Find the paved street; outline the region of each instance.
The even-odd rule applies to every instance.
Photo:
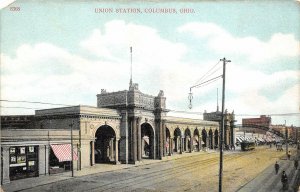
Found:
[[[171,160],[145,165],[133,166],[117,170],[72,178],[31,188],[23,191],[112,191],[218,191],[219,152],[212,153],[202,153]],[[262,171],[266,171],[269,166],[273,167],[273,165],[278,158],[286,153],[278,152],[273,148],[259,148],[254,151],[244,152],[225,152],[224,161],[224,173],[223,182],[224,191],[243,191],[244,186],[258,176]],[[272,168],[269,173],[272,174]],[[254,191],[249,188],[248,191]]]

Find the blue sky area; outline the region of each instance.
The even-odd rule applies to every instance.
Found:
[[[216,110],[216,89],[221,90],[221,80],[198,89],[193,90],[194,98],[192,110],[188,109],[188,95],[189,87],[197,83],[206,71],[217,63],[215,73],[207,78],[222,74],[219,59],[225,57],[233,61],[227,65],[226,107],[230,111],[234,110],[236,114],[268,115],[282,113],[299,113],[300,108],[299,99],[300,94],[299,73],[300,6],[298,1],[204,1],[198,2],[168,1],[163,3],[134,1],[127,2],[91,1],[16,1],[1,10],[1,77],[2,99],[39,101],[55,103],[96,105],[96,96],[102,88],[112,91],[128,89],[130,69],[130,58],[129,47],[133,46],[133,81],[139,83],[140,91],[157,96],[159,90],[164,90],[167,100],[167,107],[174,110],[199,112]],[[288,124],[300,125],[299,115],[286,117],[273,116],[273,124],[282,124],[286,119]],[[2,108],[2,114],[32,114],[35,110],[25,109]],[[115,13],[118,8],[126,9],[131,8],[140,9],[141,13]],[[145,13],[155,9],[175,9],[177,13]],[[112,13],[95,13],[96,8],[112,8]],[[182,8],[191,8],[194,13],[179,13]],[[1,102],[2,106],[19,106],[19,104]],[[42,108],[51,106],[36,106],[22,104],[23,107]],[[12,7],[19,7],[20,11],[12,11]]]

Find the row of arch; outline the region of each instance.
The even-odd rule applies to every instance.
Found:
[[[214,130],[210,129],[207,131],[206,129],[202,129],[201,132],[197,129],[192,131],[188,128],[182,131],[178,128],[172,131],[172,135],[169,128],[165,127],[164,142],[164,150],[163,155],[165,156],[174,154],[178,153],[179,154],[187,152],[199,151],[203,149],[215,149],[218,145],[218,130]],[[95,141],[91,143],[91,164],[96,163],[111,163],[118,162],[119,150],[119,138],[116,137],[116,132],[111,126],[107,125],[103,125],[98,128],[95,133]],[[138,148],[137,155],[141,155],[141,158],[155,159],[156,151],[157,150],[156,146],[159,142],[155,141],[156,136],[155,129],[148,123],[144,123],[140,125],[140,130],[139,134],[141,139],[137,141]]]
[[[182,131],[178,128],[177,127],[174,131],[173,138],[171,136],[170,131],[167,127],[166,130],[166,142],[165,151],[168,155],[172,155],[174,153],[181,153],[186,152],[199,151],[202,149],[213,149],[217,148],[219,142],[218,141],[218,130],[214,130],[214,132],[211,128],[207,133],[206,129],[202,129],[201,134],[200,134],[198,129],[195,129],[192,134],[191,129],[187,128],[183,131]]]

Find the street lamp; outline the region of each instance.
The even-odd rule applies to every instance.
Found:
[[[221,77],[223,78],[222,91],[222,107],[221,118],[220,137],[219,147],[220,151],[220,159],[219,166],[220,164],[219,171],[219,192],[222,192],[222,183],[223,165],[223,149],[224,135],[225,119],[224,115],[225,101],[225,80],[226,68],[226,64],[227,62],[231,62],[230,60],[226,60],[226,58],[220,59],[220,61],[223,61],[223,74],[219,76],[213,78],[199,84],[190,87],[190,92],[188,98],[190,102],[189,107],[191,110],[192,106],[191,102],[193,98],[192,93],[192,88],[196,88],[201,86],[205,84],[215,80]]]

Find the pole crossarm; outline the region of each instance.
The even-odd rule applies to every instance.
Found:
[[[270,132],[280,137],[284,138],[285,136],[284,134],[279,131],[275,130],[268,126],[264,126],[256,124],[238,124],[233,127],[235,128],[255,128],[266,131]]]

